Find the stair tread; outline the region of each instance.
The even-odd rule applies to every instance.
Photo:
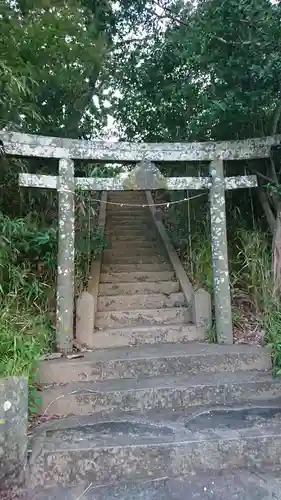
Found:
[[[210,344],[197,342],[186,344],[169,344],[161,343],[152,345],[148,344],[127,348],[119,347],[104,349],[99,349],[92,352],[87,352],[83,353],[83,358],[75,359],[66,361],[61,359],[50,360],[45,362],[51,365],[66,362],[70,365],[77,364],[82,364],[85,362],[93,361],[134,360],[152,358],[159,358],[163,357],[168,358],[179,357],[210,356],[216,356],[240,354],[261,355],[268,354],[268,350],[265,348],[247,345],[241,345],[237,344],[229,345]]]
[[[155,263],[155,264],[167,262],[166,257],[161,257],[153,255],[146,255],[142,256],[134,255],[136,256],[131,255],[115,256],[114,255],[110,257],[105,256],[103,260],[103,264],[108,264],[112,265],[117,264],[117,265],[125,263],[133,264],[131,265],[138,264],[151,264]]]
[[[158,257],[162,258],[166,257],[167,262],[167,257],[165,253],[162,249],[161,246],[157,248],[157,246],[142,247],[136,246],[137,247],[132,247],[124,245],[117,248],[109,246],[103,250],[103,256],[109,257],[111,255],[115,257],[121,257],[125,256],[132,257],[136,256],[140,258],[143,256],[145,257],[150,256]]]
[[[175,292],[168,296],[160,293],[154,294],[120,294],[117,296],[113,296],[109,297],[108,295],[100,294],[98,296],[98,306],[97,311],[110,312],[108,311],[127,310],[133,311],[136,309],[141,309],[146,308],[150,309],[161,308],[165,309],[173,307],[181,307],[186,304],[185,297],[182,292]]]
[[[143,298],[147,298],[151,299],[156,298],[165,298],[163,297],[170,298],[182,297],[185,295],[181,292],[172,292],[171,294],[157,293],[151,294],[143,293],[133,294],[129,296],[131,298],[135,298],[139,299]],[[108,300],[108,296],[102,293],[99,293],[97,297],[102,298]],[[123,299],[121,298],[128,300],[128,295],[124,294],[126,295],[119,294],[118,297],[119,299]]]
[[[187,323],[190,319],[191,316],[189,307],[182,306],[180,307],[173,307],[149,309],[150,308],[142,309],[123,309],[111,311],[97,311],[95,324],[99,328],[104,328],[127,325],[147,325],[148,329],[151,324]]]
[[[147,283],[173,282],[177,281],[174,271],[135,271],[133,272],[115,272],[105,273],[101,272],[100,279],[100,283],[105,284],[105,283],[112,284],[112,281],[104,281],[107,280],[114,279],[114,284],[120,284],[124,282],[124,279],[126,279],[125,283],[129,284],[142,283]],[[135,280],[131,279],[135,277]],[[109,265],[114,265],[113,263]]]
[[[157,268],[156,272],[160,272],[165,271],[171,272],[173,271],[172,267],[170,263],[160,263],[158,264],[134,264],[136,265],[128,264],[118,264],[114,265],[108,264],[103,264],[101,270],[102,268],[102,273],[107,274],[112,272],[121,273],[125,272],[130,272],[131,270],[136,271],[146,272],[149,271],[155,272],[155,268],[158,267]]]
[[[172,311],[172,310],[176,312],[176,311],[181,310],[188,310],[189,312],[189,308],[187,306],[183,306],[177,307],[173,306],[175,307],[171,307],[165,308],[167,307],[161,308],[156,308],[149,310],[149,314],[152,314],[153,312]],[[113,313],[120,314],[124,312],[124,314],[130,314],[132,311],[109,311],[107,312],[111,314],[113,312]],[[143,313],[144,313],[148,310],[147,309],[137,308],[133,310],[138,314]],[[100,311],[102,312],[97,312],[100,314],[107,314],[106,311]]]
[[[251,470],[225,470],[223,476],[220,470],[214,471],[206,470],[191,476],[185,473],[180,477],[173,478],[166,476],[157,479],[148,477],[142,479],[137,478],[132,482],[131,478],[127,477],[115,484],[92,486],[89,494],[85,494],[83,500],[126,500],[169,500],[173,499],[180,500],[208,500],[212,499],[245,500],[269,499],[271,500],[280,498],[280,468],[273,464],[270,470],[260,468],[258,475]],[[51,496],[45,496],[44,491],[34,496],[32,500],[67,499],[79,498],[80,492],[86,489],[89,482],[80,480],[79,488],[71,487],[54,486],[51,490]],[[202,485],[211,485],[211,487],[202,487]]]
[[[92,344],[93,348],[104,348],[125,347],[141,345],[165,343],[180,343],[180,344],[200,341],[204,340],[204,332],[193,324],[180,322],[175,323],[171,323],[149,324],[151,325],[137,324],[112,326],[108,326],[95,329],[92,339]]]
[[[161,293],[165,293],[169,294],[173,291],[174,292],[180,291],[180,287],[179,282],[175,279],[174,281],[170,280],[154,282],[136,280],[133,282],[113,282],[115,281],[107,282],[100,282],[99,287],[99,292],[105,295],[110,296],[116,296],[121,293],[129,295],[133,293],[155,293],[155,291],[161,290]]]
[[[194,376],[183,375],[177,376],[161,376],[145,377],[137,379],[117,379],[94,382],[73,382],[62,385],[44,388],[47,391],[55,391],[59,390],[62,394],[68,394],[75,391],[81,393],[89,391],[96,392],[134,391],[146,389],[161,389],[170,388],[172,389],[204,386],[205,387],[224,387],[230,385],[240,385],[255,384],[267,382],[275,385],[281,389],[279,378],[273,378],[271,373],[266,371],[253,371],[249,372],[239,371],[234,372],[213,373],[211,378],[209,374],[202,374]]]
[[[128,333],[133,330],[134,331],[136,330],[146,332],[147,330],[147,325],[143,325],[139,324],[141,325],[127,325],[116,327],[98,328],[95,330],[103,332],[106,336],[106,332],[111,333],[124,332],[124,334]],[[175,323],[177,324],[172,323],[170,324],[159,324],[149,325],[149,330],[152,331],[156,331],[159,329],[163,330],[161,329],[165,328],[166,330],[177,329],[183,330],[185,329],[196,328],[196,326],[192,323]]]
[[[163,444],[189,442],[199,442],[211,440],[229,440],[229,429],[224,429],[220,427],[220,421],[210,429],[200,429],[193,433],[184,427],[184,422],[189,420],[181,414],[182,422],[177,425],[178,436],[176,438],[173,431],[170,427],[163,427],[170,423],[168,419],[162,420],[162,426],[158,427],[156,423],[143,417],[138,420],[133,417],[129,418],[124,415],[123,417],[108,421],[102,419],[95,423],[101,427],[105,424],[112,427],[112,433],[99,435],[98,429],[92,428],[92,433],[89,429],[89,425],[93,425],[89,418],[84,424],[74,424],[74,428],[69,428],[66,426],[59,426],[57,421],[45,428],[49,435],[53,431],[51,439],[45,438],[44,442],[44,446],[46,450],[54,445],[65,450],[68,445],[74,448],[84,449],[88,449],[94,446],[98,447],[123,446],[143,446],[153,444]],[[275,422],[271,419],[263,423],[262,432],[264,437],[274,434],[281,436],[280,423],[281,418],[279,413]],[[243,430],[243,439],[248,438],[257,437],[257,432],[261,430],[261,426],[254,422],[252,426],[241,425],[240,430],[232,439],[242,440],[240,434]],[[139,429],[135,435],[131,436],[130,432],[126,432],[124,424],[129,427],[130,423],[137,425]],[[123,431],[116,429],[120,421]],[[87,428],[83,431],[84,425]]]

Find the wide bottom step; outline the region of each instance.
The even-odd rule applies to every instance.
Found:
[[[224,471],[223,475],[219,472],[208,471],[192,476],[184,476],[176,478],[163,477],[158,479],[143,479],[112,484],[105,486],[89,486],[89,482],[81,483],[75,488],[58,486],[49,490],[35,492],[32,500],[74,500],[80,498],[84,500],[205,500],[273,500],[281,498],[281,469],[272,467],[264,469],[260,466],[258,470],[240,469],[232,471]]]
[[[102,419],[98,422],[89,420],[74,424],[73,419],[47,424],[42,434],[38,434],[35,443],[34,454],[31,461],[31,480],[33,486],[42,485],[42,479],[47,486],[75,486],[84,482],[100,485],[122,481],[135,481],[142,478],[151,479],[160,479],[164,477],[192,476],[196,473],[232,470],[238,468],[258,468],[281,464],[280,454],[281,438],[281,407],[260,407],[222,409],[204,412],[189,418],[183,414],[175,421],[163,420],[161,424],[145,418],[140,419],[136,418]]]

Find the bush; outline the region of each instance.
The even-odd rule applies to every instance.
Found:
[[[55,307],[55,284],[57,260],[57,233],[56,220],[48,227],[38,215],[33,213],[21,218],[11,218],[0,212],[0,340],[1,344],[0,359],[0,376],[23,375],[28,376],[30,396],[29,401],[30,411],[35,411],[38,403],[37,394],[36,366],[39,359],[44,353],[51,350],[54,344],[54,328],[51,321]],[[76,231],[76,293],[82,287],[89,269],[91,257],[100,252],[103,245],[103,239],[99,230],[94,227],[90,232],[85,223],[79,224],[79,216]]]
[[[245,331],[250,328],[260,333],[260,338],[272,347],[273,355],[273,361],[276,373],[281,373],[281,314],[280,299],[274,292],[272,273],[272,253],[270,241],[270,235],[255,228],[249,229],[241,218],[237,220],[233,215],[229,218],[230,228],[228,235],[228,244],[230,279],[233,309],[233,319],[235,331],[245,338]],[[212,275],[211,238],[207,207],[203,204],[200,211],[196,210],[191,214],[186,204],[171,205],[164,220],[172,241],[194,286],[202,286],[211,293],[213,288]],[[210,333],[210,340],[216,340],[213,329]]]

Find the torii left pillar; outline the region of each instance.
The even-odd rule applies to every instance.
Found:
[[[41,188],[57,189],[58,193],[58,245],[57,268],[57,288],[56,333],[56,344],[59,351],[65,353],[72,352],[73,346],[74,301],[74,281],[75,259],[75,193],[74,170],[74,161],[68,158],[63,158],[59,160],[59,176],[43,176],[31,174],[20,175],[19,180],[19,185]]]
[[[70,159],[61,159],[59,162],[59,175],[57,184],[58,196],[58,253],[57,276],[57,303],[56,326],[56,340],[58,349],[63,352],[71,352],[73,348],[74,297],[75,250],[75,196],[74,173],[74,162]]]

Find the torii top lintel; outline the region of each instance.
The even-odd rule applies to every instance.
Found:
[[[271,146],[281,145],[281,135],[235,141],[218,142],[170,143],[138,143],[80,140],[25,134],[14,132],[0,131],[0,139],[3,143],[4,149],[7,155],[44,158],[65,158],[122,162],[137,162],[145,160],[164,162],[179,161],[210,161],[219,159],[224,160],[263,158],[269,157]]]

